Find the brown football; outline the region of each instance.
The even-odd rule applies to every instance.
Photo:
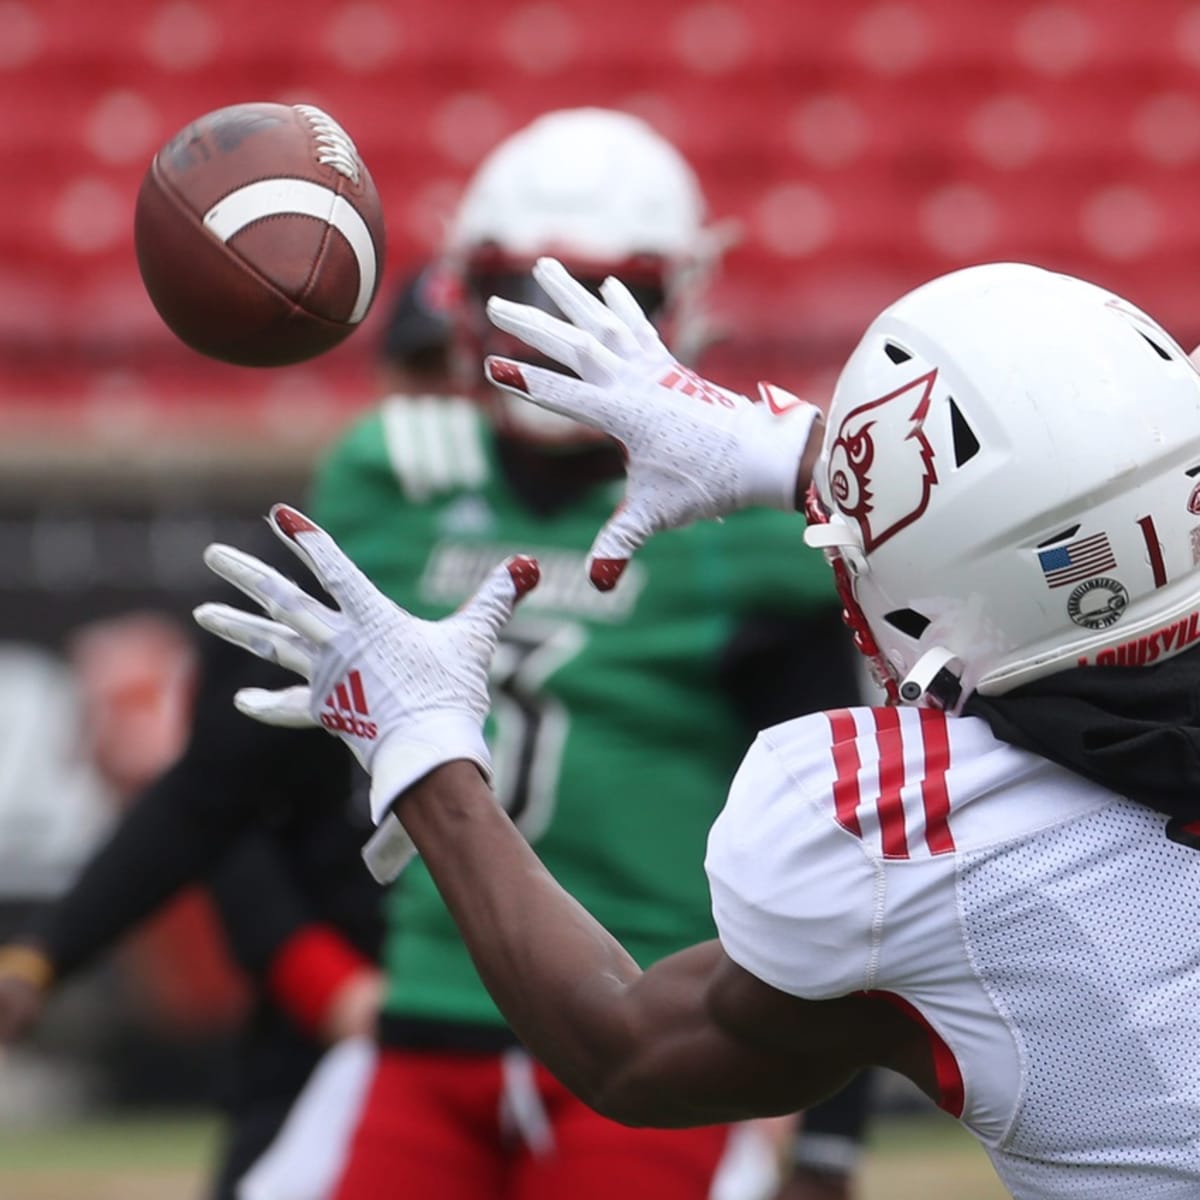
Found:
[[[155,308],[177,336],[200,353],[239,365],[267,367],[294,363],[323,353],[351,334],[371,307],[383,269],[385,245],[381,205],[372,179],[347,133],[323,111],[305,104],[248,103],[220,109],[191,123],[157,152],[143,179],[135,209],[135,244],[140,273]]]

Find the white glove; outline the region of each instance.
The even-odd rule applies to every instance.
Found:
[[[612,589],[634,551],[658,530],[682,527],[702,518],[717,518],[754,504],[793,511],[798,471],[818,409],[779,389],[760,383],[761,404],[702,379],[675,361],[630,293],[615,277],[604,280],[600,301],[574,280],[558,260],[542,257],[533,268],[534,278],[569,320],[561,320],[533,307],[494,297],[487,304],[492,323],[572,371],[578,378],[494,356],[486,361],[487,378],[498,387],[605,432],[622,444],[628,460],[625,499],[591,547],[590,578],[598,590]]]
[[[410,615],[379,592],[324,531],[296,510],[279,504],[270,511],[269,527],[303,560],[340,608],[329,609],[271,567],[232,547],[215,544],[205,550],[206,565],[265,608],[266,618],[227,605],[207,603],[195,609],[195,619],[206,630],[305,677],[311,684],[278,690],[241,689],[234,699],[240,712],[270,725],[323,727],[341,737],[371,776],[371,811],[382,830],[368,845],[367,858],[374,874],[394,877],[413,851],[389,807],[396,797],[439,765],[458,759],[471,760],[490,778],[491,758],[481,730],[489,707],[487,679],[498,636],[518,599],[538,583],[538,566],[532,559],[514,556],[496,568],[469,602],[447,619],[433,623]]]

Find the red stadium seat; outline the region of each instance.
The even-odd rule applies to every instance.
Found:
[[[140,289],[129,228],[138,181],[153,149],[194,115],[247,99],[307,100],[327,107],[355,136],[385,200],[393,277],[430,250],[471,166],[489,146],[546,108],[591,103],[626,107],[657,123],[695,162],[717,215],[741,220],[742,242],[730,254],[713,302],[717,313],[735,314],[742,355],[730,343],[714,353],[733,370],[753,374],[753,359],[804,379],[824,379],[879,304],[929,275],[988,257],[1023,258],[1095,276],[1176,323],[1183,341],[1200,340],[1194,267],[1200,228],[1193,214],[1200,185],[1200,9],[1186,0],[1159,0],[1153,7],[1042,0],[888,0],[866,5],[829,5],[810,0],[543,0],[485,7],[462,0],[407,7],[376,0],[294,0],[286,9],[234,0],[112,0],[101,6],[58,0],[16,0],[0,8],[0,104],[22,116],[0,126],[0,380],[8,394],[69,404],[95,395],[95,377],[124,355],[147,402],[170,409],[199,396],[255,422],[291,387],[356,403],[371,390],[369,331],[323,362],[289,372],[242,372],[199,361],[163,330]]]

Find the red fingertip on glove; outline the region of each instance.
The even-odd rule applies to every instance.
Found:
[[[516,590],[518,599],[535,588],[540,580],[540,567],[535,559],[525,556],[514,556],[507,564],[507,568]]]
[[[528,389],[519,364],[511,360],[490,356],[485,361],[485,370],[488,378],[495,385],[513,389],[528,395]]]
[[[309,520],[304,515],[284,504],[276,504],[271,510],[271,519],[284,534],[294,539],[301,533],[310,532],[318,532],[318,527]]]
[[[628,559],[607,559],[597,558],[592,561],[589,573],[590,580],[595,588],[600,591],[605,592],[613,589],[616,585],[628,564]]]

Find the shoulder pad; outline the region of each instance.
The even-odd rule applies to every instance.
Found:
[[[441,493],[477,488],[487,480],[488,465],[483,442],[484,424],[477,404],[464,397],[432,395],[392,395],[381,403],[380,412],[384,443],[393,472],[406,498],[419,503]]]
[[[725,808],[710,833],[706,862],[718,935],[728,956],[769,985],[808,999],[825,999],[872,987],[879,911],[883,896],[880,865],[865,851],[862,842],[841,826],[791,773],[766,735],[759,735],[734,779]],[[778,728],[793,729],[801,742],[811,742],[814,751],[828,753],[828,726],[822,713]]]

